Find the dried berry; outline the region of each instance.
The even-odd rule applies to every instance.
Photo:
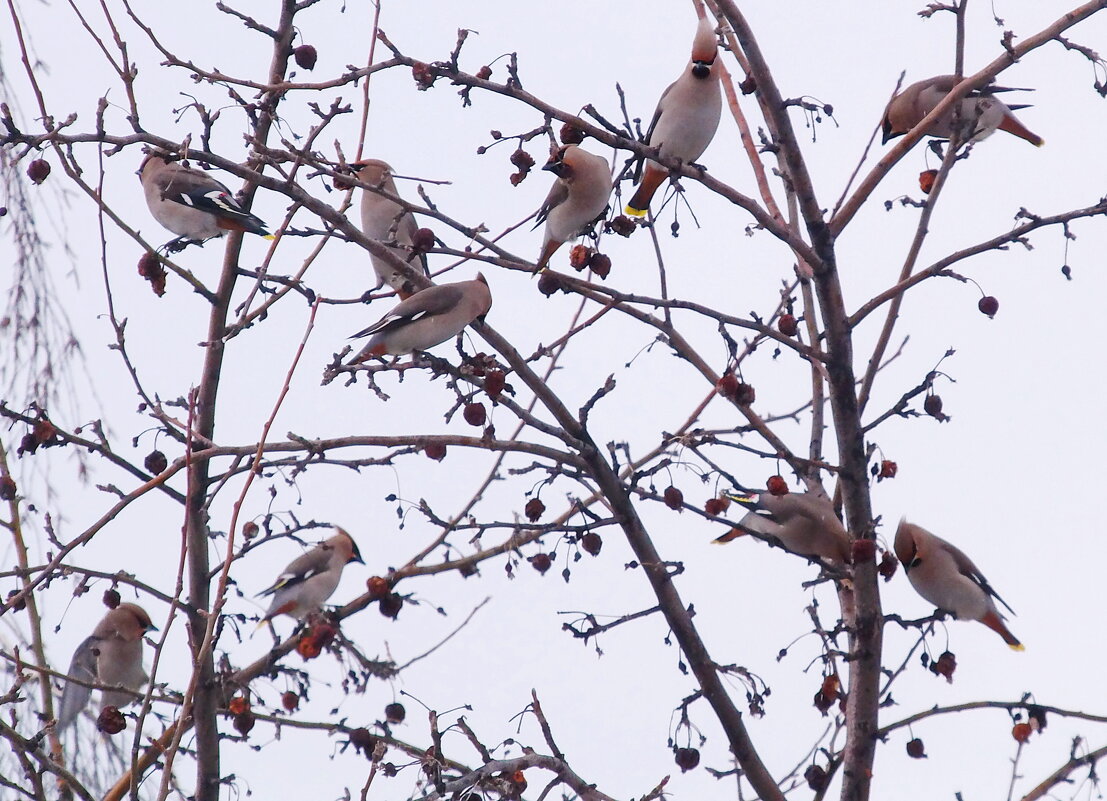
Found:
[[[552,559],[550,555],[545,553],[539,553],[532,557],[529,557],[528,560],[532,567],[541,574],[545,574],[549,570],[552,565]]]
[[[993,318],[998,311],[999,305],[998,300],[992,296],[983,296],[978,302],[978,308],[980,312],[992,318]]]
[[[795,336],[798,330],[798,326],[797,321],[794,315],[786,313],[780,316],[778,323],[778,330],[787,337]]]
[[[57,430],[53,423],[47,418],[41,418],[35,422],[32,431],[38,445],[49,447],[50,445],[57,444]]]
[[[716,497],[710,499],[705,503],[704,508],[705,513],[712,516],[718,516],[722,514],[727,510],[729,503],[728,499]]]
[[[102,601],[105,606],[110,609],[115,609],[120,605],[121,601],[120,593],[114,588],[110,588],[105,590],[102,596]]]
[[[697,767],[700,761],[700,752],[696,748],[687,747],[685,748],[676,748],[674,751],[675,762],[681,768],[682,772],[686,772]]]
[[[5,475],[0,478],[0,500],[7,501],[11,501],[16,497],[17,491],[17,485],[13,478],[9,475]]]
[[[716,383],[716,390],[720,395],[729,400],[734,400],[736,396],[739,384],[737,377],[732,372],[725,372]]]
[[[431,459],[439,462],[443,460],[447,451],[447,447],[444,443],[436,442],[431,442],[423,447],[423,451],[426,456]]]
[[[742,406],[748,406],[754,403],[756,397],[756,393],[753,386],[739,381],[736,388],[734,398],[735,402]]]
[[[379,576],[372,576],[366,582],[368,594],[374,599],[383,597],[391,591],[391,586],[388,580]]]
[[[780,475],[775,475],[770,477],[766,483],[766,487],[769,493],[775,496],[782,496],[788,494],[789,491],[787,483]]]
[[[406,716],[406,711],[404,706],[397,702],[393,702],[385,706],[384,712],[386,721],[390,724],[398,724],[403,722]]]
[[[285,691],[281,697],[281,703],[284,709],[289,712],[295,711],[299,707],[300,698],[297,693],[290,691]]]
[[[941,421],[948,419],[942,412],[943,406],[943,402],[940,396],[936,394],[931,394],[925,398],[923,406],[925,413]]]
[[[394,619],[398,617],[404,603],[404,599],[400,594],[391,593],[381,598],[378,605],[379,610],[382,615]]]
[[[807,768],[804,774],[804,778],[807,782],[809,788],[815,792],[820,792],[824,790],[827,784],[827,774],[824,768],[818,765],[813,764]]]
[[[592,251],[588,246],[581,244],[577,244],[572,247],[570,251],[570,266],[577,271],[581,271],[587,266],[592,255]]]
[[[367,757],[371,755],[375,745],[375,739],[367,728],[362,727],[352,730],[349,734],[349,743],[359,752],[364,752]]]
[[[506,384],[506,377],[504,371],[497,369],[493,369],[486,372],[485,377],[484,388],[489,397],[494,400],[499,398]]]
[[[487,419],[487,414],[484,404],[477,402],[466,404],[463,410],[463,417],[468,424],[479,427],[484,425]]]
[[[141,256],[137,268],[138,274],[150,283],[152,291],[159,297],[165,295],[167,274],[158,256],[148,251]]]
[[[435,77],[426,63],[415,61],[412,66],[412,75],[417,84],[417,88],[421,91],[428,89],[434,84]]]
[[[589,269],[599,278],[604,279],[610,274],[611,268],[611,259],[606,255],[598,252],[593,254],[589,259],[588,264]]]
[[[894,478],[897,474],[898,470],[898,466],[896,462],[888,460],[882,460],[878,475],[878,480]]]
[[[927,758],[923,741],[919,738],[915,738],[906,743],[906,752],[911,758],[918,759],[922,759]]]
[[[683,492],[674,486],[668,486],[663,493],[663,498],[665,505],[671,509],[678,511],[683,511]]]
[[[839,697],[841,683],[836,673],[825,677],[819,691],[814,695],[813,702],[814,706],[821,712],[823,716],[827,715],[828,711]]]
[[[530,170],[534,166],[535,162],[534,158],[528,153],[520,147],[513,152],[510,157],[511,164],[521,171],[525,172]]]
[[[154,475],[158,475],[167,469],[168,465],[167,458],[164,453],[159,450],[153,450],[145,457],[144,464],[147,471]]]
[[[545,511],[546,507],[538,497],[530,499],[525,505],[524,510],[525,515],[530,522],[534,522],[538,520]]]
[[[26,603],[25,596],[20,598],[13,605],[12,600],[13,598],[20,595],[21,590],[10,590],[7,595],[7,603],[11,604],[10,608],[14,611],[23,611],[26,607]]]
[[[951,652],[945,651],[938,658],[930,664],[929,668],[932,673],[945,677],[948,683],[952,683],[957,664],[955,655]]]
[[[935,182],[938,172],[937,170],[932,169],[921,172],[919,175],[919,184],[921,191],[925,194],[929,194],[931,191]]]
[[[293,54],[296,64],[302,68],[310,71],[314,68],[317,62],[318,53],[315,47],[309,44],[305,44],[297,47],[293,50]]]
[[[117,707],[110,705],[105,705],[101,710],[97,720],[97,729],[107,735],[113,735],[123,731],[126,727],[126,720],[123,714]]]
[[[481,80],[488,80],[492,75],[492,70],[490,66],[484,65],[476,72],[476,77]]]
[[[562,285],[560,277],[556,274],[548,271],[543,271],[539,278],[537,286],[538,290],[547,297],[562,289]]]
[[[580,144],[585,137],[585,133],[580,129],[570,123],[564,123],[559,132],[559,137],[561,142],[566,145],[575,144]]]
[[[244,697],[236,695],[230,699],[227,709],[233,715],[240,715],[250,711],[250,704]]]
[[[874,561],[876,553],[876,542],[871,539],[857,539],[851,545],[851,558],[853,564],[857,564]]]
[[[580,544],[584,551],[593,556],[597,556],[602,548],[602,539],[600,535],[594,532],[587,532],[581,537]]]
[[[27,167],[27,175],[34,184],[40,184],[49,176],[51,169],[50,163],[43,159],[35,159],[30,162]]]
[[[253,521],[247,521],[243,526],[242,530],[243,536],[246,540],[252,539],[254,537],[259,533],[259,527],[257,523]]]
[[[898,565],[898,561],[891,551],[885,551],[878,567],[878,571],[886,582],[890,581],[896,572]]]
[[[610,232],[614,233],[625,238],[630,236],[635,230],[637,226],[632,219],[624,215],[618,215],[605,224],[605,229]]]
[[[256,722],[256,718],[252,712],[248,711],[241,714],[235,715],[232,721],[233,726],[241,735],[245,736],[249,734]]]
[[[435,236],[432,230],[428,228],[422,227],[416,230],[412,236],[412,248],[415,253],[425,253],[430,250],[435,246]]]

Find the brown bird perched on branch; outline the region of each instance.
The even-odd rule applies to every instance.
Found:
[[[259,625],[266,623],[278,615],[286,614],[299,620],[320,609],[325,601],[333,594],[339,583],[344,567],[351,562],[364,563],[356,544],[345,530],[335,526],[335,534],[288,564],[272,585],[259,595],[273,595],[269,609]]]
[[[395,243],[397,257],[425,275],[429,275],[426,255],[413,250],[413,241],[417,228],[414,216],[399,204],[385,196],[363,188],[360,206],[362,229],[365,236],[385,244]],[[355,169],[357,178],[364,183],[375,186],[393,196],[399,196],[391,168],[386,162],[375,159],[368,159],[349,165]],[[370,258],[375,272],[382,283],[395,289],[403,300],[414,294],[407,289],[408,280],[388,260],[371,254]]]
[[[557,177],[538,214],[535,228],[545,222],[544,238],[537,265],[544,269],[552,256],[562,244],[584,233],[591,223],[605,213],[612,188],[610,169],[606,160],[575,145],[564,145],[555,150],[543,169],[551,172]]]
[[[727,493],[727,497],[749,510],[733,530],[714,540],[718,543],[728,542],[748,532],[766,535],[776,539],[786,550],[801,556],[818,558],[831,565],[842,566],[850,562],[850,542],[846,530],[836,515],[832,504],[825,498],[808,492],[773,495],[767,491],[750,495]]]

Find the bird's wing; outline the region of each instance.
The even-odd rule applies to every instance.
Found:
[[[569,195],[568,185],[564,181],[560,180],[555,181],[551,189],[539,210],[536,219],[536,223],[533,230],[546,221],[552,210],[566,201]]]
[[[243,224],[248,230],[255,231],[259,228],[264,232],[264,223],[241,206],[227,187],[208,175],[184,168],[174,170],[166,170],[154,178],[162,199],[176,203]]]
[[[416,322],[422,319],[442,314],[455,307],[462,297],[464,291],[455,285],[440,285],[423,290],[397,305],[395,308],[371,326],[351,336],[352,340],[388,330],[393,330]]]
[[[1012,614],[1016,614],[1012,608],[1000,597],[981,572],[967,555],[955,546],[946,542],[946,546],[949,550],[960,573],[982,588],[986,594],[996,599]]]
[[[88,702],[91,694],[91,688],[73,682],[67,681],[64,687],[57,714],[57,727],[59,731],[65,729],[75,721]],[[97,677],[97,646],[100,641],[99,637],[91,636],[82,642],[75,652],[68,670],[68,675],[85,682],[95,682]]]
[[[278,577],[272,586],[260,593],[261,596],[274,594],[278,590],[291,588],[327,570],[329,563],[331,550],[328,546],[320,545],[292,561]]]

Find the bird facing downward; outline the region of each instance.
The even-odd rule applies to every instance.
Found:
[[[543,169],[552,172],[557,178],[538,213],[536,226],[546,222],[543,242],[537,264],[541,268],[545,268],[553,254],[564,243],[582,234],[588,226],[605,212],[612,189],[610,169],[606,160],[575,145],[564,145],[555,150]]]
[[[371,190],[362,189],[360,207],[362,230],[366,237],[390,245],[394,242],[398,249],[396,253],[397,257],[425,275],[429,275],[426,255],[413,251],[413,240],[417,227],[414,216],[393,200]],[[357,178],[367,185],[375,186],[393,196],[399,196],[391,168],[385,161],[369,159],[351,165],[356,171]],[[381,283],[394,288],[403,300],[414,294],[407,278],[386,259],[370,254],[371,263]]]
[[[339,527],[335,527],[335,534],[288,564],[271,586],[259,595],[273,595],[271,605],[260,623],[265,624],[278,615],[286,614],[299,620],[320,609],[325,601],[334,593],[346,564],[353,562],[364,563],[356,544],[348,533]]]
[[[185,166],[160,153],[151,153],[144,160],[138,172],[148,206],[155,219],[163,226],[178,236],[180,241],[186,240],[199,241],[222,236],[228,231],[247,232],[269,237],[265,224],[256,216],[243,209],[228,188],[205,173]]]
[[[121,686],[137,692],[148,680],[142,664],[142,638],[147,631],[157,630],[145,610],[133,603],[121,603],[104,616],[87,639],[83,641],[74,653],[67,675],[82,681],[109,686]],[[66,682],[57,712],[57,728],[60,732],[75,722],[91,696],[91,688],[72,682]],[[135,696],[118,690],[101,689],[101,706],[123,707],[137,700]]]
[[[1005,87],[987,86],[971,93],[934,122],[926,131],[927,135],[949,140],[957,130],[962,142],[977,142],[989,136],[998,129],[1008,132],[1037,146],[1044,145],[1044,140],[1025,127],[1013,114],[1011,110],[1026,107],[1021,105],[1009,106],[994,96],[997,92],[1014,91]],[[942,75],[914,83],[891,99],[882,121],[883,143],[905,134],[921,122],[949,93],[961,81],[955,75]]]
[[[993,600],[997,600],[1014,615],[1013,611],[998,595],[969,557],[956,547],[919,526],[901,520],[895,538],[894,549],[914,589],[926,600],[959,619],[979,621],[999,634],[1013,650],[1024,650],[1023,645],[1008,629]]]
[[[399,356],[426,350],[459,334],[468,325],[489,312],[492,300],[487,281],[481,273],[474,280],[428,287],[400,303],[373,325],[351,336],[352,339],[370,336],[369,343],[347,364],[356,365],[374,356],[393,355]]]
[[[749,531],[775,538],[789,551],[801,556],[818,558],[831,565],[843,566],[850,561],[850,544],[847,532],[835,513],[833,505],[825,498],[808,492],[779,495],[764,492],[751,495],[728,494],[728,497],[750,510],[739,522],[736,528],[716,539],[718,543],[727,542]]]
[[[681,76],[662,93],[646,136],[646,145],[659,148],[659,157],[678,160],[685,164],[692,163],[702,155],[714,137],[721,119],[722,97],[720,82],[720,67],[716,64],[717,48],[715,31],[705,16],[700,19],[694,39],[691,58]],[[638,189],[625,208],[626,215],[641,217],[646,214],[653,195],[668,175],[668,169],[653,161],[647,161]]]

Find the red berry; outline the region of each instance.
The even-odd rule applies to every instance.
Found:
[[[166,470],[168,465],[167,458],[164,453],[159,450],[153,450],[145,457],[144,464],[146,470],[152,474],[157,475]]]
[[[634,221],[624,215],[618,215],[604,225],[607,230],[625,238],[630,236],[637,227]]]
[[[526,504],[524,510],[525,515],[530,522],[536,522],[542,515],[546,508],[543,502],[538,498],[531,498]]]
[[[611,268],[611,259],[606,255],[599,253],[595,253],[589,258],[588,265],[589,269],[599,278],[604,279],[610,274]]]
[[[906,752],[911,758],[918,759],[922,759],[926,758],[925,748],[922,740],[918,738],[914,738],[906,744]]]
[[[544,574],[549,570],[552,565],[552,558],[549,554],[543,553],[539,553],[532,557],[529,557],[528,560],[532,567],[541,574]]]
[[[797,321],[794,315],[786,313],[781,316],[778,321],[778,330],[787,337],[795,336],[798,330],[798,326]]]
[[[877,550],[875,541],[871,539],[858,539],[853,542],[851,546],[851,557],[853,564],[858,564],[873,561]]]
[[[27,175],[34,184],[40,184],[49,176],[51,169],[50,163],[43,159],[35,159],[28,164],[27,169]]]
[[[253,521],[248,521],[243,526],[242,530],[244,538],[248,540],[256,536],[259,532],[259,527],[257,523]]]
[[[511,164],[521,171],[526,172],[534,166],[535,162],[534,158],[528,153],[520,147],[511,154],[510,159]]]
[[[401,610],[404,603],[403,597],[395,593],[391,593],[381,598],[378,606],[380,613],[384,616],[396,619]]]
[[[782,496],[788,494],[789,491],[787,483],[780,475],[774,475],[767,480],[766,487],[769,493],[775,496]]]
[[[446,455],[447,447],[445,444],[437,442],[431,442],[424,446],[423,451],[426,456],[436,461],[442,461]]]
[[[1032,727],[1029,723],[1023,722],[1015,724],[1012,730],[1012,735],[1015,740],[1020,743],[1026,743],[1033,731]]]
[[[602,548],[602,539],[599,534],[592,532],[586,532],[581,539],[581,547],[588,553],[593,556],[597,556]]]
[[[435,77],[426,63],[415,61],[412,66],[412,73],[420,91],[424,91],[432,86],[435,80]]]
[[[885,551],[878,567],[878,571],[886,582],[890,581],[896,572],[898,566],[898,562],[892,551]]]
[[[999,304],[998,300],[992,296],[983,296],[978,302],[978,310],[991,318],[998,312]]]
[[[349,734],[349,742],[358,752],[364,752],[367,756],[371,755],[375,744],[375,739],[371,734],[367,728],[362,727],[352,730]]]
[[[148,251],[141,256],[137,268],[139,276],[146,279],[150,283],[151,288],[158,297],[164,296],[165,292],[167,274],[158,256]]]
[[[110,588],[105,590],[102,597],[102,601],[105,606],[110,609],[115,609],[120,605],[121,599],[120,593],[115,588]]]
[[[678,748],[674,750],[675,762],[681,768],[682,772],[686,772],[695,768],[700,763],[700,754],[698,750],[694,748],[686,747],[688,748]]]
[[[366,583],[368,592],[373,599],[381,598],[390,593],[391,589],[390,582],[385,578],[378,576],[373,576],[368,579]]]
[[[569,123],[562,124],[559,134],[559,138],[564,145],[574,144],[580,144],[586,136],[583,131]]]
[[[674,510],[679,511],[683,510],[683,492],[674,486],[668,486],[663,493],[663,498],[665,505]]]
[[[422,227],[416,230],[412,236],[412,249],[417,253],[425,253],[430,250],[435,246],[435,236],[432,230],[428,228]]]
[[[562,288],[561,280],[557,274],[546,271],[543,271],[539,278],[537,286],[539,291],[546,296],[550,296]]]
[[[716,383],[716,390],[718,394],[729,400],[733,400],[735,398],[739,384],[736,376],[730,372],[725,372]]]
[[[124,716],[116,706],[108,705],[102,708],[97,719],[97,729],[107,735],[113,735],[123,731],[126,727],[126,720]]]
[[[481,80],[488,80],[492,74],[492,70],[490,66],[484,65],[476,72],[476,77]]]
[[[487,417],[486,409],[482,403],[476,402],[466,404],[463,411],[463,417],[468,424],[479,427],[485,424]]]
[[[881,463],[878,475],[878,479],[887,479],[894,478],[897,474],[898,470],[898,466],[896,462],[888,460],[883,460]]]
[[[752,404],[756,398],[756,393],[753,386],[745,383],[738,383],[735,393],[734,399],[736,403],[742,406],[747,406]]]
[[[308,43],[295,48],[293,51],[294,58],[297,65],[306,70],[312,70],[316,64],[318,54],[316,48]]]
[[[955,654],[946,650],[939,657],[939,658],[931,663],[929,668],[933,674],[945,677],[948,683],[952,683],[953,679],[953,675],[956,669],[957,665]]]
[[[570,251],[570,266],[577,271],[582,271],[588,264],[592,254],[591,250],[588,246],[581,244],[577,244],[572,247]]]
[[[809,788],[815,792],[820,792],[826,788],[828,775],[823,767],[813,764],[808,767],[804,773],[804,777],[808,784]]]
[[[289,712],[295,711],[298,708],[300,699],[297,693],[291,691],[287,691],[281,695],[281,702],[284,709]]]
[[[728,507],[728,503],[726,499],[722,498],[712,498],[705,502],[704,509],[705,513],[712,516],[718,516],[724,513]]]
[[[942,412],[943,402],[940,396],[936,394],[931,394],[925,398],[923,407],[925,412],[929,415],[941,421],[947,418]]]
[[[395,724],[402,723],[406,716],[406,711],[404,706],[398,702],[394,702],[386,705],[384,712],[386,721],[391,724]]]
[[[228,704],[228,711],[233,715],[240,715],[250,711],[250,705],[244,697],[240,696],[236,696],[231,698]]]
[[[503,371],[497,369],[493,369],[486,372],[485,377],[484,388],[489,397],[494,400],[499,398],[506,384],[506,377]]]
[[[7,501],[11,501],[16,497],[17,491],[17,485],[13,478],[9,475],[5,475],[0,478],[0,500]]]
[[[932,169],[921,172],[919,176],[919,184],[921,191],[925,194],[929,194],[932,189],[938,173],[937,170]]]

